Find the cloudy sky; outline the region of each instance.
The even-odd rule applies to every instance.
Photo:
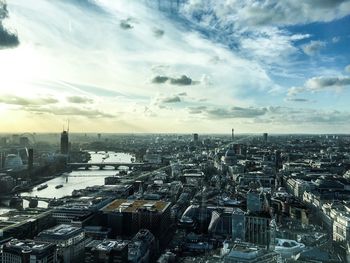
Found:
[[[284,0],[57,0],[7,0],[8,15],[0,11],[0,115],[1,119],[0,132],[58,132],[69,118],[73,132],[210,132],[229,133],[232,126],[238,132],[301,133],[350,133],[350,0],[310,0],[306,1]]]

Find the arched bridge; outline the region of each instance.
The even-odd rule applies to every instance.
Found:
[[[21,199],[26,200],[30,202],[30,201],[35,200],[44,202],[49,203],[50,201],[56,199],[54,198],[49,198],[34,196],[20,196],[20,198],[23,198]]]
[[[94,163],[90,162],[92,163],[68,163],[68,165],[71,169],[75,169],[84,168],[87,170],[92,167],[99,167],[100,170],[104,169],[106,167],[113,167],[117,170],[120,167],[125,166],[123,167],[127,167],[130,169],[133,167],[140,167],[146,165],[150,165],[146,163],[135,163],[137,162],[129,163],[111,162],[105,162],[107,163],[102,162]]]

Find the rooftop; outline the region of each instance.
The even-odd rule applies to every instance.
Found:
[[[135,200],[117,199],[102,209],[103,211],[108,212],[127,212],[131,213],[136,212],[139,210],[144,209],[149,211],[162,212],[166,210],[170,205],[170,204],[171,203],[162,201],[144,200]]]
[[[25,209],[27,210],[19,211],[10,211],[0,216],[0,229],[4,231],[6,229],[20,224],[24,224],[28,222],[37,220],[38,219],[49,215],[51,211],[47,211],[43,209]]]
[[[76,227],[66,224],[62,224],[43,231],[39,234],[39,237],[44,237],[42,236],[53,238],[66,238],[80,233],[81,231],[82,233],[82,228],[78,227]]]
[[[90,247],[96,250],[103,251],[109,251],[107,252],[114,250],[122,250],[127,247],[129,243],[128,241],[120,240],[113,240],[107,239],[102,241],[100,240],[94,240],[90,242],[87,246],[88,247]]]
[[[22,241],[22,240],[12,239],[12,240],[6,243],[5,246],[6,248],[11,249],[17,250],[23,253],[26,252],[28,253],[32,251],[39,253],[46,249],[51,247],[54,246],[53,244],[45,242],[29,240],[26,240]]]

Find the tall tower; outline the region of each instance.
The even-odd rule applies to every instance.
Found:
[[[193,140],[195,144],[198,144],[199,140],[199,135],[196,133],[194,133],[193,136]]]
[[[66,154],[64,155],[68,154],[69,150],[69,138],[68,134],[69,130],[69,125],[67,131],[63,130],[61,134],[60,146],[60,150],[61,154]]]
[[[33,163],[34,157],[33,149],[31,148],[29,149],[28,150],[28,164],[27,162],[28,171],[32,171],[33,167]]]
[[[232,127],[232,141],[234,141],[234,129]]]
[[[237,239],[239,239],[241,241],[245,241],[245,213],[239,208],[235,208],[233,209],[232,218],[232,241],[234,241]]]
[[[268,140],[268,133],[263,133],[263,142],[266,144]]]
[[[5,167],[6,153],[4,152],[0,152],[0,169],[3,169]]]

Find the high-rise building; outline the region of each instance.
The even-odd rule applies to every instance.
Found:
[[[245,239],[245,213],[239,208],[234,208],[232,215],[232,240],[234,241],[237,239],[244,241]]]
[[[211,216],[211,220],[209,225],[208,228],[208,233],[212,235],[213,237],[217,239],[221,239],[226,238],[226,237],[231,235],[233,226],[232,225],[233,220],[232,219],[232,211],[230,208],[224,209],[226,208],[217,208],[219,209],[213,211]]]
[[[196,133],[194,133],[193,136],[193,141],[196,145],[199,141],[199,135]]]
[[[57,263],[56,246],[53,244],[44,242],[40,242],[31,240],[24,240],[24,241],[13,239],[8,242],[3,246],[2,263],[40,263],[44,262],[49,263]]]
[[[234,129],[232,129],[232,141],[234,141]]]
[[[264,246],[269,249],[271,239],[270,232],[270,227],[271,217],[268,213],[262,212],[258,213],[250,213],[246,214],[245,219],[245,226],[246,224],[245,233],[245,241],[255,244]]]
[[[250,189],[247,194],[247,208],[248,212],[261,212],[263,209],[263,198],[262,193],[255,189]]]
[[[160,238],[166,234],[170,226],[170,203],[163,201],[141,200],[135,200],[117,199],[102,209],[107,216],[108,227],[112,229],[112,235],[129,236],[136,233],[141,229],[148,229],[158,238]]]
[[[6,154],[5,152],[0,152],[0,169],[1,169],[5,168]]]
[[[29,171],[31,171],[33,167],[34,155],[33,149],[31,148],[29,149],[28,150],[28,158],[27,167]]]
[[[275,165],[276,171],[277,171],[282,168],[282,156],[281,151],[277,150],[275,152]]]
[[[61,262],[72,263],[76,262],[80,262],[80,259],[84,257],[84,252],[86,241],[85,237],[85,233],[82,228],[64,224],[62,224],[43,231],[35,238],[38,240],[52,243],[57,245],[58,249],[58,258]]]
[[[60,150],[61,154],[68,154],[69,150],[69,140],[68,131],[63,131],[61,134],[60,146]]]
[[[263,142],[266,143],[267,143],[268,139],[268,133],[263,133]]]

